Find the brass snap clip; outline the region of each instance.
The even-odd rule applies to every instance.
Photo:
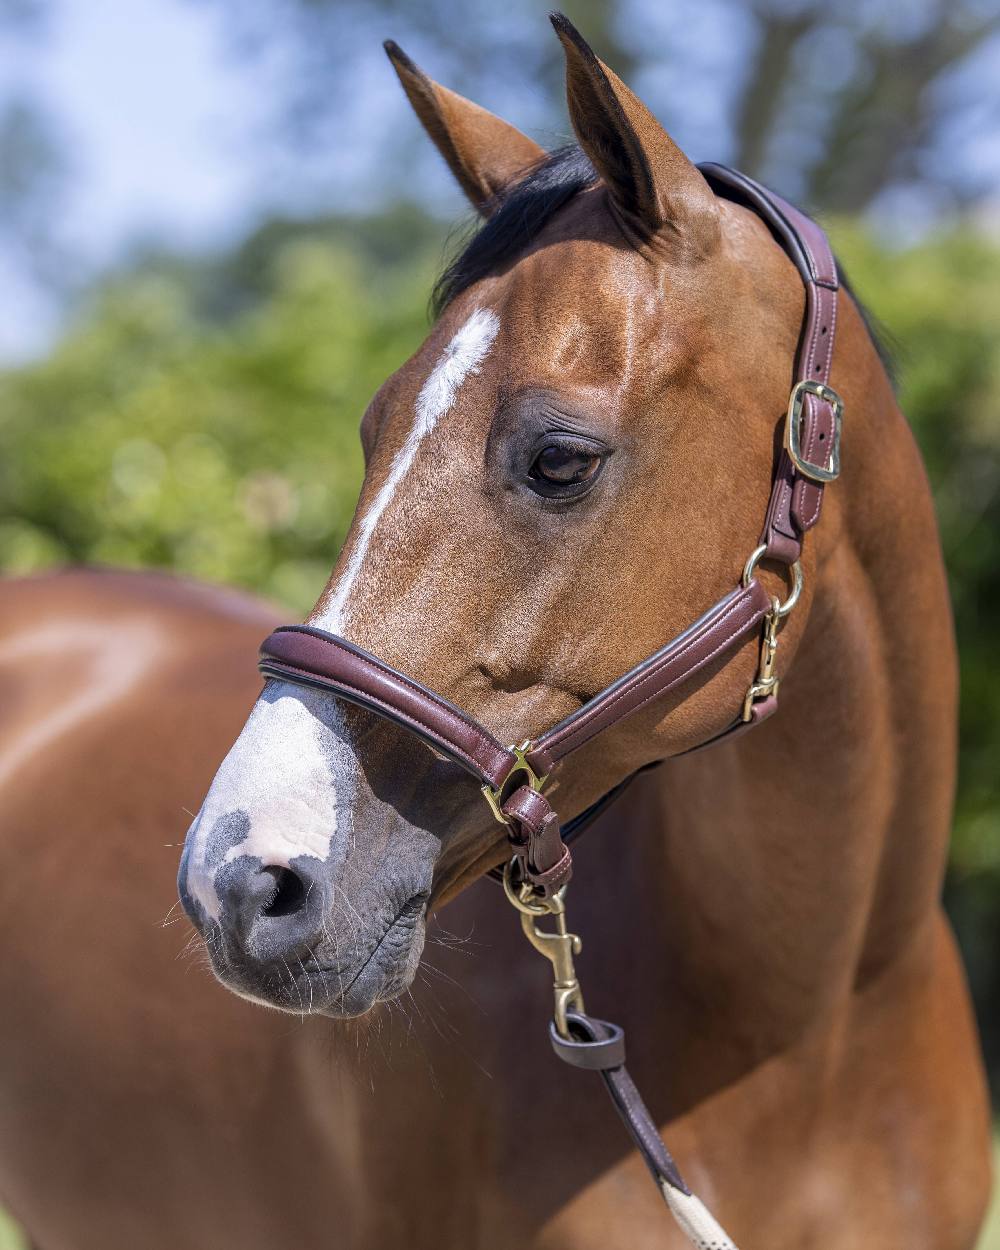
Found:
[[[752,719],[754,702],[778,693],[780,681],[775,672],[775,663],[777,648],[777,631],[781,618],[778,611],[779,603],[775,597],[772,610],[766,617],[756,678],[747,690],[742,709],[742,720],[747,723]]]
[[[582,940],[568,931],[565,904],[565,885],[552,897],[544,898],[534,893],[528,883],[515,884],[514,871],[517,860],[509,861],[504,871],[503,884],[508,899],[519,912],[523,932],[532,946],[550,962],[553,968],[554,1020],[559,1036],[570,1039],[567,1017],[568,1010],[584,1013],[584,1001],[575,970],[574,957],[582,952]],[[546,914],[555,918],[555,931],[539,928],[537,921]]]
[[[775,665],[778,643],[777,634],[782,621],[795,607],[803,590],[804,579],[800,561],[796,560],[789,568],[793,586],[783,603],[774,596],[771,611],[765,616],[757,674],[745,695],[741,716],[744,723],[752,719],[754,704],[758,701],[778,693],[779,679],[775,671]],[[742,580],[743,587],[749,586],[757,565],[766,552],[766,545],[760,545],[752,552],[745,565]]]

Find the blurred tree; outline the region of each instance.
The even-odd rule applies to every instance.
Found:
[[[681,0],[667,7],[645,0],[565,0],[563,7],[604,59],[641,91],[683,142],[707,145],[696,155],[725,158],[817,208],[849,213],[864,209],[886,191],[918,181],[935,194],[939,207],[954,206],[995,187],[999,171],[966,166],[954,142],[955,132],[997,123],[1000,112],[1000,81],[990,68],[1000,62],[1000,5],[994,0],[842,0],[834,6],[817,0]],[[276,67],[276,105],[286,141],[298,143],[313,156],[338,130],[341,143],[348,138],[341,121],[368,106],[378,41],[389,33],[441,80],[534,131],[565,131],[561,58],[533,0],[511,0],[499,10],[492,0],[433,0],[421,5],[385,0],[211,0],[224,12],[235,49]],[[389,187],[412,175],[414,164],[400,147],[398,160],[379,167]],[[718,96],[722,109],[707,109],[716,129],[693,123],[707,96]]]
[[[70,163],[59,122],[33,93],[9,80],[0,86],[0,243],[9,261],[15,258],[21,268],[46,286],[64,285],[67,271],[59,241],[59,214],[69,182]],[[32,43],[44,37],[51,12],[50,0],[0,0],[0,46],[9,58],[16,59]]]
[[[357,250],[302,228],[259,237],[213,268],[228,275],[232,303],[224,318],[206,298],[213,284],[192,265],[163,258],[105,283],[77,325],[45,363],[0,378],[0,567],[11,573],[63,562],[96,561],[128,566],[156,565],[253,587],[304,610],[321,588],[350,520],[362,468],[357,425],[372,393],[427,332],[426,301],[438,248],[391,268],[370,263]]]
[[[145,247],[134,250],[122,267],[124,274],[141,273],[162,277],[184,289],[193,316],[202,321],[224,324],[273,296],[276,258],[296,244],[311,243],[332,251],[349,252],[368,275],[399,274],[412,264],[442,263],[448,231],[417,204],[398,200],[377,214],[361,216],[327,215],[305,218],[273,217],[265,221],[231,250],[220,254],[188,258],[162,248]]]
[[[947,99],[942,89],[948,75],[1000,31],[1000,8],[962,0],[937,0],[910,6],[848,2],[833,6],[814,3],[790,8],[773,0],[752,0],[759,25],[758,52],[737,110],[740,138],[736,164],[784,181],[790,174],[782,148],[793,135],[792,152],[803,155],[801,172],[796,175],[807,203],[842,213],[862,211],[889,186],[918,179],[937,185],[952,199],[976,189],[948,159],[937,170],[929,161],[935,141],[955,120],[955,112],[968,111],[968,101]],[[823,142],[806,143],[807,128],[819,124]],[[1000,98],[991,92],[989,103],[994,118],[1000,110]],[[1000,57],[1000,42],[993,42],[993,59]]]

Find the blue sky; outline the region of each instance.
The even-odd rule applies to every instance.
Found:
[[[112,3],[100,0],[68,0],[57,12],[52,38],[31,59],[26,69],[46,101],[67,122],[80,170],[73,216],[76,227],[97,248],[107,247],[137,223],[197,234],[230,223],[246,195],[245,175],[231,156],[232,147],[240,145],[255,117],[253,86],[224,55],[212,12],[198,6],[147,0]]]
[[[0,91],[28,94],[42,104],[66,139],[71,162],[70,190],[59,221],[59,238],[85,278],[114,260],[136,239],[161,239],[178,248],[211,248],[240,236],[268,211],[305,212],[320,206],[359,207],[371,198],[372,156],[410,114],[381,50],[382,30],[370,32],[371,56],[357,69],[363,101],[363,125],[354,117],[309,164],[274,137],[274,102],[268,91],[287,69],[275,57],[235,57],[219,10],[194,0],[57,0],[42,33],[0,45]],[[0,320],[0,364],[37,354],[49,344],[60,323],[61,301],[47,294],[0,247],[0,279],[6,292],[5,313]],[[461,200],[441,174],[436,185],[450,211],[461,207]]]
[[[71,159],[71,175],[58,229],[78,280],[98,272],[137,239],[159,238],[181,248],[212,248],[240,236],[265,212],[363,205],[372,197],[378,162],[419,138],[379,47],[383,29],[359,31],[365,52],[352,67],[355,105],[307,158],[273,136],[274,97],[288,68],[270,48],[263,57],[235,57],[218,7],[195,0],[56,0],[42,36],[12,41],[0,50],[0,93],[24,93],[40,101],[64,133]],[[727,158],[726,105],[747,50],[730,0],[680,0],[666,8],[653,0],[629,0],[629,12],[665,56],[651,59],[636,84],[695,158]],[[948,137],[947,160],[960,154],[1000,184],[1000,134],[995,109],[1000,40],[994,40],[940,89],[983,101],[964,115],[964,132]],[[0,325],[0,363],[42,352],[58,329],[61,307],[0,247],[0,278],[6,294]],[[426,163],[420,166],[419,187],[449,214],[462,211],[461,197],[449,185],[427,144]],[[882,214],[898,236],[907,217],[918,225],[934,217],[935,205],[904,191],[904,202],[890,203]],[[511,118],[528,127],[539,112],[531,84],[514,83]],[[871,13],[900,7],[911,15],[922,0],[868,0]],[[440,59],[437,49],[416,49],[433,68]],[[539,4],[539,39],[549,37]],[[535,132],[545,143],[561,137]]]
[[[161,232],[182,241],[206,242],[239,229],[251,213],[250,170],[233,155],[247,144],[257,119],[252,81],[225,55],[215,15],[199,6],[164,0],[63,0],[43,36],[16,41],[0,57],[5,89],[25,91],[41,101],[65,132],[71,163],[71,190],[59,228],[74,255],[90,270],[115,256],[124,240],[141,232]],[[0,356],[23,355],[45,344],[54,328],[57,308],[22,274],[13,269],[9,260],[0,272],[8,293],[5,316],[0,319]]]
[[[248,69],[228,56],[214,11],[172,0],[62,0],[43,39],[18,41],[0,54],[0,70],[5,87],[29,91],[41,100],[66,132],[71,160],[71,189],[59,227],[70,252],[89,268],[99,267],[119,253],[124,241],[139,235],[164,235],[181,244],[208,245],[243,230],[255,216],[260,197],[251,146],[262,119],[257,85]],[[0,270],[7,292],[7,314],[0,322],[0,356],[22,355],[44,345],[52,331],[56,312],[24,276],[15,272],[9,262]]]

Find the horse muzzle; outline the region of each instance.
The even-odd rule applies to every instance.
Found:
[[[214,883],[219,902],[218,918],[209,917],[187,888],[186,865],[182,863],[178,889],[184,909],[203,938],[215,975],[227,988],[258,1003],[297,1014],[319,1014],[341,1018],[362,1015],[378,1002],[394,998],[410,986],[423,948],[428,889],[402,887],[388,890],[380,899],[353,904],[345,892],[328,879],[329,865],[310,857],[300,857],[288,867],[265,866],[252,857],[242,857],[218,869]]]

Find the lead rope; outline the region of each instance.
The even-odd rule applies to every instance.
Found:
[[[503,871],[503,886],[507,898],[518,912],[525,937],[552,965],[554,1004],[549,1036],[556,1056],[573,1066],[600,1073],[618,1114],[650,1172],[672,1217],[689,1242],[700,1250],[738,1250],[734,1242],[683,1179],[625,1066],[625,1040],[622,1028],[586,1014],[581,987],[575,971],[575,957],[582,952],[582,939],[568,929],[565,900],[567,884],[555,889],[542,889],[523,878],[526,851],[522,846]],[[774,698],[778,687],[775,665],[780,625],[796,604],[802,589],[801,567],[795,562],[793,590],[783,604],[775,597],[764,621],[757,673],[746,694],[741,716],[743,722],[751,722],[755,703]],[[547,779],[537,777],[525,758],[528,742],[511,750],[518,760],[513,771],[527,775],[530,790],[539,795]],[[511,830],[510,809],[502,804],[503,788],[482,787],[495,816]],[[742,579],[746,585],[765,550],[760,546],[748,559]],[[552,928],[541,928],[538,922],[548,916],[555,922]]]
[[[582,951],[582,940],[568,929],[565,904],[566,885],[549,897],[539,896],[526,881],[516,885],[517,858],[507,865],[503,880],[506,896],[519,913],[523,931],[530,944],[553,965],[554,1010],[549,1033],[555,1054],[570,1065],[599,1073],[626,1128],[640,1152],[671,1215],[690,1243],[701,1250],[738,1250],[733,1241],[701,1201],[686,1185],[625,1066],[624,1032],[620,1027],[586,1014],[573,959]],[[539,928],[539,919],[552,916],[555,928]]]

